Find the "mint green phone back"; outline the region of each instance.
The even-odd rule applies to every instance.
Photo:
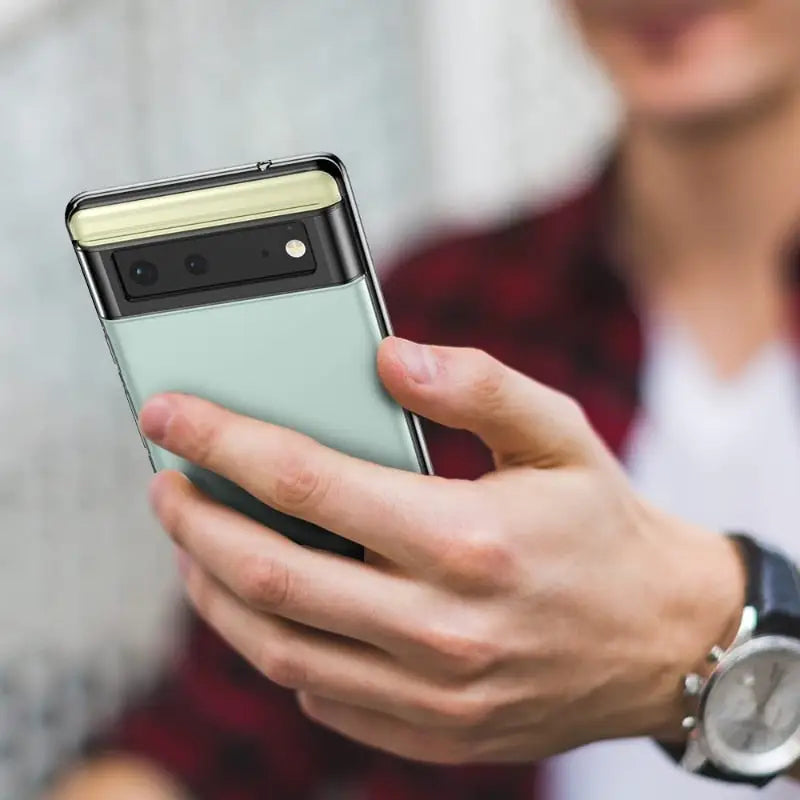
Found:
[[[422,470],[405,412],[386,394],[377,377],[375,359],[377,346],[382,336],[366,278],[362,277],[350,283],[334,287],[113,320],[102,320],[134,413],[154,394],[170,391],[198,395],[243,414],[303,432],[336,450],[391,467],[418,472]],[[302,543],[353,554],[353,546],[341,540],[331,548],[331,534],[271,510],[239,488],[155,446],[146,443],[155,469],[177,469],[187,473],[199,487],[216,499]]]

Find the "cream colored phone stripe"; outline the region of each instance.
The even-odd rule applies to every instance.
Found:
[[[70,232],[77,243],[83,246],[100,246],[137,239],[166,235],[299,212],[323,209],[342,201],[341,194],[336,179],[321,171],[309,171],[299,173],[112,204],[79,210],[69,219]]]

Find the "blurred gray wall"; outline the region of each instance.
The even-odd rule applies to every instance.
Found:
[[[546,0],[228,0],[80,0],[39,3],[12,5],[0,24],[0,428],[0,800],[31,798],[39,781],[75,748],[87,730],[114,711],[126,689],[149,673],[175,639],[176,584],[171,549],[152,523],[144,497],[149,471],[63,227],[64,203],[75,191],[308,151],[336,150],[349,164],[368,231],[382,262],[438,224],[495,217],[521,202],[536,202],[583,173],[613,124],[613,102]]]

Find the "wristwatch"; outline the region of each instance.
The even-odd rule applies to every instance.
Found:
[[[730,648],[714,647],[708,655],[710,675],[690,674],[684,679],[684,694],[693,708],[682,724],[689,736],[685,745],[658,744],[687,771],[721,781],[764,786],[800,760],[800,573],[788,557],[743,535],[732,535],[740,549],[748,576],[746,604],[737,636]]]

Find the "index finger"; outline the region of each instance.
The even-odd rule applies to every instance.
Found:
[[[239,415],[202,399],[180,394],[163,394],[151,400],[141,411],[140,422],[143,433],[156,444],[202,467],[231,480],[269,506],[332,531],[400,564],[431,566],[445,539],[458,535],[462,520],[470,520],[469,505],[475,495],[472,483],[447,480],[380,466],[339,453],[297,432]]]

